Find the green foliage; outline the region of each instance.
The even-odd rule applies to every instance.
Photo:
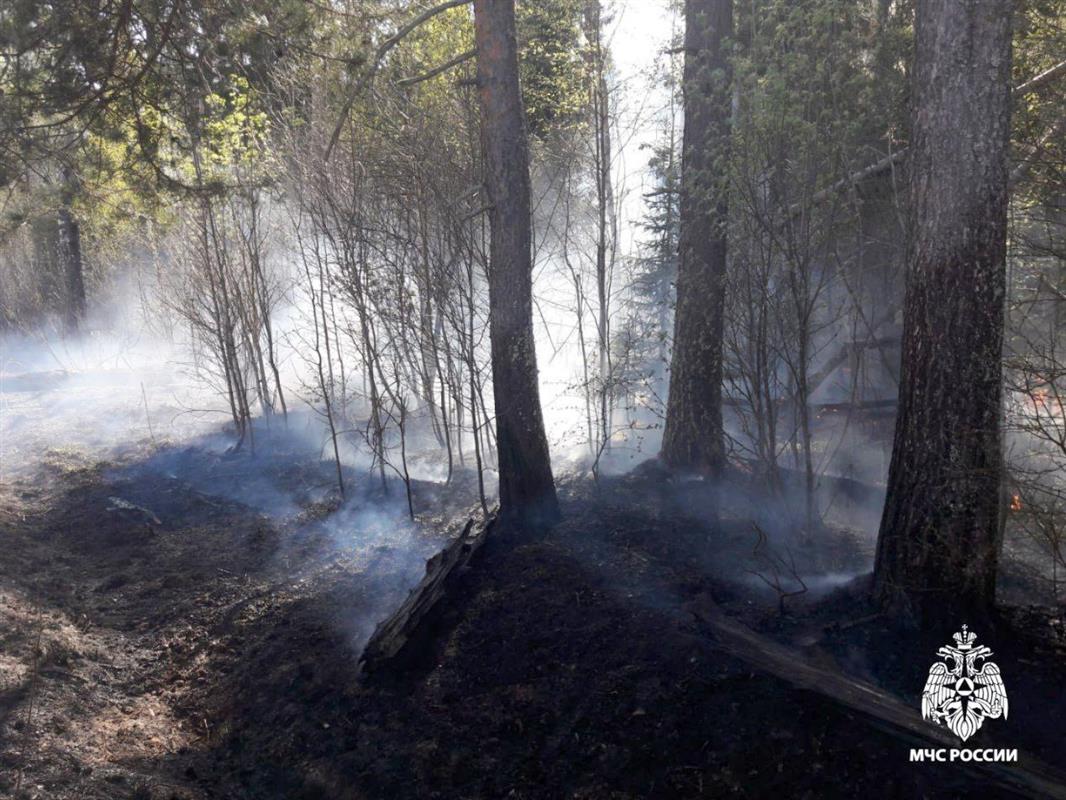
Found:
[[[583,120],[587,101],[587,67],[581,30],[583,0],[539,0],[535,2],[519,2],[515,10],[523,100],[531,135],[543,139],[553,132],[576,125]],[[393,79],[401,79],[426,73],[456,56],[473,48],[473,22],[470,7],[457,7],[434,17],[405,39],[395,56],[390,56]],[[474,64],[472,60],[454,71],[447,71],[426,82],[418,84],[418,100],[437,105],[448,102],[454,94],[457,76],[473,77]]]
[[[1026,178],[1017,189],[1027,202],[1046,202],[1058,206],[1066,186],[1066,136],[1061,135],[1062,116],[1066,95],[1066,78],[1061,78],[1017,99],[1014,104],[1013,135],[1018,155],[1027,162]],[[1014,86],[1018,86],[1058,64],[1066,57],[1066,2],[1062,0],[1028,0],[1015,17],[1013,73]]]
[[[583,2],[576,0],[529,0],[517,4],[516,23],[520,52],[520,70],[525,108],[531,134],[542,138],[554,128],[565,128],[582,121],[587,101],[587,81],[581,27]]]
[[[856,0],[811,0],[799,4],[788,0],[760,0],[739,7],[735,70],[742,106],[735,127],[742,153],[755,153],[758,160],[774,163],[780,190],[792,195],[810,193],[875,160],[888,151],[900,147],[905,111],[903,104],[909,36],[905,14],[899,10],[876,17],[870,4]]]
[[[225,94],[211,93],[205,99],[206,112],[201,125],[201,145],[205,154],[206,165],[214,170],[225,171],[233,169],[254,169],[262,156],[269,132],[267,114],[256,105],[254,93],[246,78],[231,75],[230,88]]]
[[[338,6],[294,0],[132,0],[117,7],[108,0],[9,0],[0,7],[0,186],[15,188],[5,208],[5,231],[55,211],[60,202],[58,176],[65,166],[78,177],[73,207],[92,242],[119,235],[140,223],[164,221],[172,198],[205,189],[223,193],[240,186],[263,185],[276,171],[275,153],[286,136],[320,134],[335,122],[352,86],[367,72],[369,53],[426,5],[366,0]],[[906,144],[908,67],[911,57],[913,0],[756,0],[735,5],[734,57],[737,99],[730,170],[736,181],[768,185],[779,203],[797,202]],[[430,19],[390,52],[371,86],[356,100],[345,136],[351,153],[381,158],[399,181],[423,181],[426,164],[446,165],[463,189],[477,183],[478,147],[473,58],[424,81],[402,84],[403,79],[424,75],[473,47],[472,10],[461,5]],[[590,60],[582,23],[588,0],[520,0],[516,5],[521,77],[528,122],[539,156],[577,158],[578,147],[557,146],[588,123]],[[1040,144],[1042,156],[1021,188],[1027,198],[1041,202],[1062,193],[1062,138],[1044,141],[1061,115],[1064,80],[1015,103],[1015,139],[1020,148]],[[1066,0],[1027,0],[1017,8],[1014,77],[1016,85],[1052,66],[1066,54]],[[653,198],[649,236],[660,244],[667,241],[659,223],[669,192]],[[657,270],[672,262],[673,252],[645,252]],[[651,167],[664,188],[672,181],[658,155]]]

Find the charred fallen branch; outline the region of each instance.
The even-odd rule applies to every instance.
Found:
[[[949,733],[923,721],[917,709],[907,706],[894,696],[873,685],[811,660],[802,653],[759,634],[738,621],[727,616],[708,595],[702,594],[687,607],[704,629],[713,636],[719,648],[760,671],[773,676],[801,689],[815,693],[836,704],[861,714],[879,728],[910,743],[919,744],[935,743],[938,747],[958,747],[958,740]],[[1019,753],[1018,763],[973,762],[972,767],[980,770],[999,788],[1029,796],[1049,798],[1066,798],[1066,776],[1029,754]]]
[[[468,520],[459,536],[440,552],[428,560],[424,577],[395,612],[377,626],[366,646],[360,659],[360,673],[365,676],[380,672],[382,668],[410,660],[430,639],[444,599],[454,587],[457,579],[484,543],[497,520],[491,517],[479,526],[475,527],[475,518]]]

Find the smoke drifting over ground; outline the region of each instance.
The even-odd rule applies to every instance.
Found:
[[[439,548],[449,520],[469,507],[477,493],[469,473],[455,469],[450,489],[441,485],[446,473],[438,459],[411,459],[413,505],[422,522],[411,519],[404,485],[391,467],[382,475],[356,433],[346,436],[340,449],[346,492],[341,497],[324,419],[317,409],[303,404],[288,413],[255,420],[249,437],[238,447],[225,399],[199,370],[188,346],[141,330],[105,330],[101,324],[81,337],[5,337],[0,345],[0,480],[32,480],[44,470],[98,469],[107,488],[98,500],[103,518],[128,519],[158,530],[163,536],[178,535],[185,526],[222,523],[236,513],[254,533],[235,544],[257,555],[269,540],[268,571],[278,577],[276,587],[299,587],[316,576],[337,573],[362,582],[361,602],[336,623],[351,640],[353,659],[379,620],[390,612],[422,575],[426,558]],[[290,369],[287,379],[297,387],[301,377]],[[254,530],[273,531],[260,542]]]
[[[196,378],[176,366],[178,351],[168,343],[144,338],[126,338],[100,333],[76,339],[49,340],[7,337],[0,345],[0,400],[2,404],[3,470],[19,470],[31,466],[48,448],[79,448],[91,457],[105,457],[117,451],[147,443],[177,441],[218,424],[221,407]]]

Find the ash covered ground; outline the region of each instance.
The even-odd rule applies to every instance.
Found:
[[[333,464],[291,430],[259,431],[256,450],[237,450],[209,416],[196,416],[174,387],[170,415],[141,396],[141,383],[104,369],[98,374],[27,372],[5,383],[5,474],[0,497],[0,795],[21,798],[514,798],[1033,796],[972,765],[908,765],[909,740],[865,714],[726,652],[691,610],[707,597],[727,614],[821,668],[870,682],[916,709],[925,673],[943,636],[887,629],[864,603],[861,576],[870,566],[872,538],[862,531],[831,525],[805,540],[792,540],[739,472],[727,488],[725,517],[711,526],[702,513],[710,486],[672,478],[652,462],[598,482],[577,474],[561,480],[565,522],[538,535],[499,525],[447,601],[429,644],[391,671],[361,678],[357,664],[365,640],[419,579],[426,563],[479,509],[474,478],[458,470],[449,482],[415,481],[416,520],[409,520],[402,486],[348,467],[346,498],[337,492]],[[978,733],[974,746],[1021,748],[1028,759],[1055,764],[1063,749],[1061,676],[1066,650],[1062,616],[1054,608],[1015,604],[988,632],[1011,692],[1011,716]],[[1025,570],[1014,570],[1010,592],[1025,588]]]

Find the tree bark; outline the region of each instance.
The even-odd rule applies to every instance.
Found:
[[[432,637],[432,626],[439,614],[442,602],[454,587],[458,578],[483,545],[492,529],[495,519],[488,519],[475,530],[472,517],[456,539],[427,561],[424,577],[395,612],[377,625],[360,658],[360,672],[365,675],[377,673],[403,662],[405,654],[409,660],[414,660]]]
[[[57,253],[65,289],[65,304],[64,313],[66,330],[70,333],[77,332],[85,312],[86,298],[84,285],[82,256],[79,224],[71,208],[76,189],[76,179],[71,169],[64,165],[62,172],[62,182],[60,204],[57,216],[58,230],[58,242]]]
[[[886,500],[876,556],[874,595],[890,611],[928,619],[959,612],[987,612],[993,603],[1000,538],[998,528],[1003,462],[1000,431],[1010,122],[1011,4],[1002,0],[922,0],[917,4],[910,177],[910,236],[907,263],[900,398]]]
[[[521,517],[530,522],[547,523],[558,519],[558,506],[540,403],[533,331],[530,180],[527,134],[519,85],[517,50],[513,0],[476,0],[474,6],[477,67],[486,189],[491,208],[489,287],[491,352],[496,421],[501,514]]]
[[[731,61],[724,41],[732,35],[733,19],[732,0],[685,0],[685,58],[683,76],[684,114],[680,216],[679,259],[674,339],[665,429],[661,456],[664,462],[676,468],[695,470],[718,478],[724,463],[722,389],[723,308],[727,246],[726,172],[730,130]]]

